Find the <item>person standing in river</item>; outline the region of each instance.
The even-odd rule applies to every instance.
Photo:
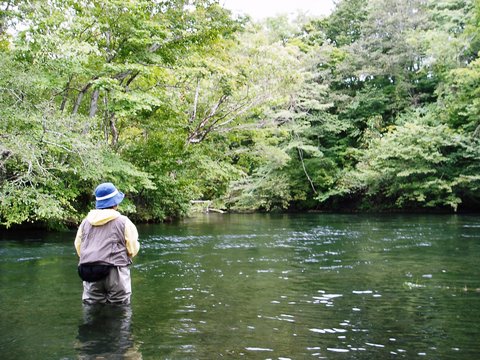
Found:
[[[138,232],[134,224],[125,216],[120,214],[117,210],[118,205],[123,201],[125,195],[120,192],[111,182],[99,184],[95,190],[96,209],[90,211],[79,227],[76,236],[74,244],[79,258],[78,272],[83,281],[83,291],[82,300],[84,304],[106,303],[119,304],[130,304],[131,292],[131,280],[129,267],[132,263],[132,258],[139,252]]]

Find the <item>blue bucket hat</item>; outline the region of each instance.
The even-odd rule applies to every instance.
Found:
[[[116,187],[111,183],[103,183],[97,186],[95,190],[96,202],[96,208],[101,209],[110,208],[117,205],[121,203],[125,196],[122,192],[118,191]]]

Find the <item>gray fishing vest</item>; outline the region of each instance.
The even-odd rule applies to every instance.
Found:
[[[86,220],[81,223],[82,231],[82,239],[80,251],[80,259],[79,264],[92,263],[97,263],[118,266],[126,266],[131,264],[132,262],[127,253],[125,235],[125,224],[128,217],[121,215],[101,226],[94,226]]]

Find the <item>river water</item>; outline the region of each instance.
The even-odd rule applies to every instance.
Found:
[[[133,288],[132,304],[128,307],[103,306],[86,308],[81,303],[81,282],[76,273],[76,257],[73,246],[74,233],[2,233],[0,239],[0,359],[366,359],[415,358],[438,359],[475,359],[480,355],[480,216],[454,215],[344,215],[322,214],[285,215],[237,215],[209,214],[170,224],[138,226],[142,248],[132,268]]]

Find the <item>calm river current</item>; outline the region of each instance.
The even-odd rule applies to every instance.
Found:
[[[0,359],[282,359],[391,359],[395,358],[456,359],[480,358],[480,216],[442,215],[344,215],[322,214],[287,215],[230,215],[212,214],[188,219],[175,224],[138,225],[142,248],[132,267],[133,290],[132,305],[126,308],[109,306],[86,308],[81,305],[81,282],[76,272],[77,259],[73,246],[74,233],[0,233]]]

